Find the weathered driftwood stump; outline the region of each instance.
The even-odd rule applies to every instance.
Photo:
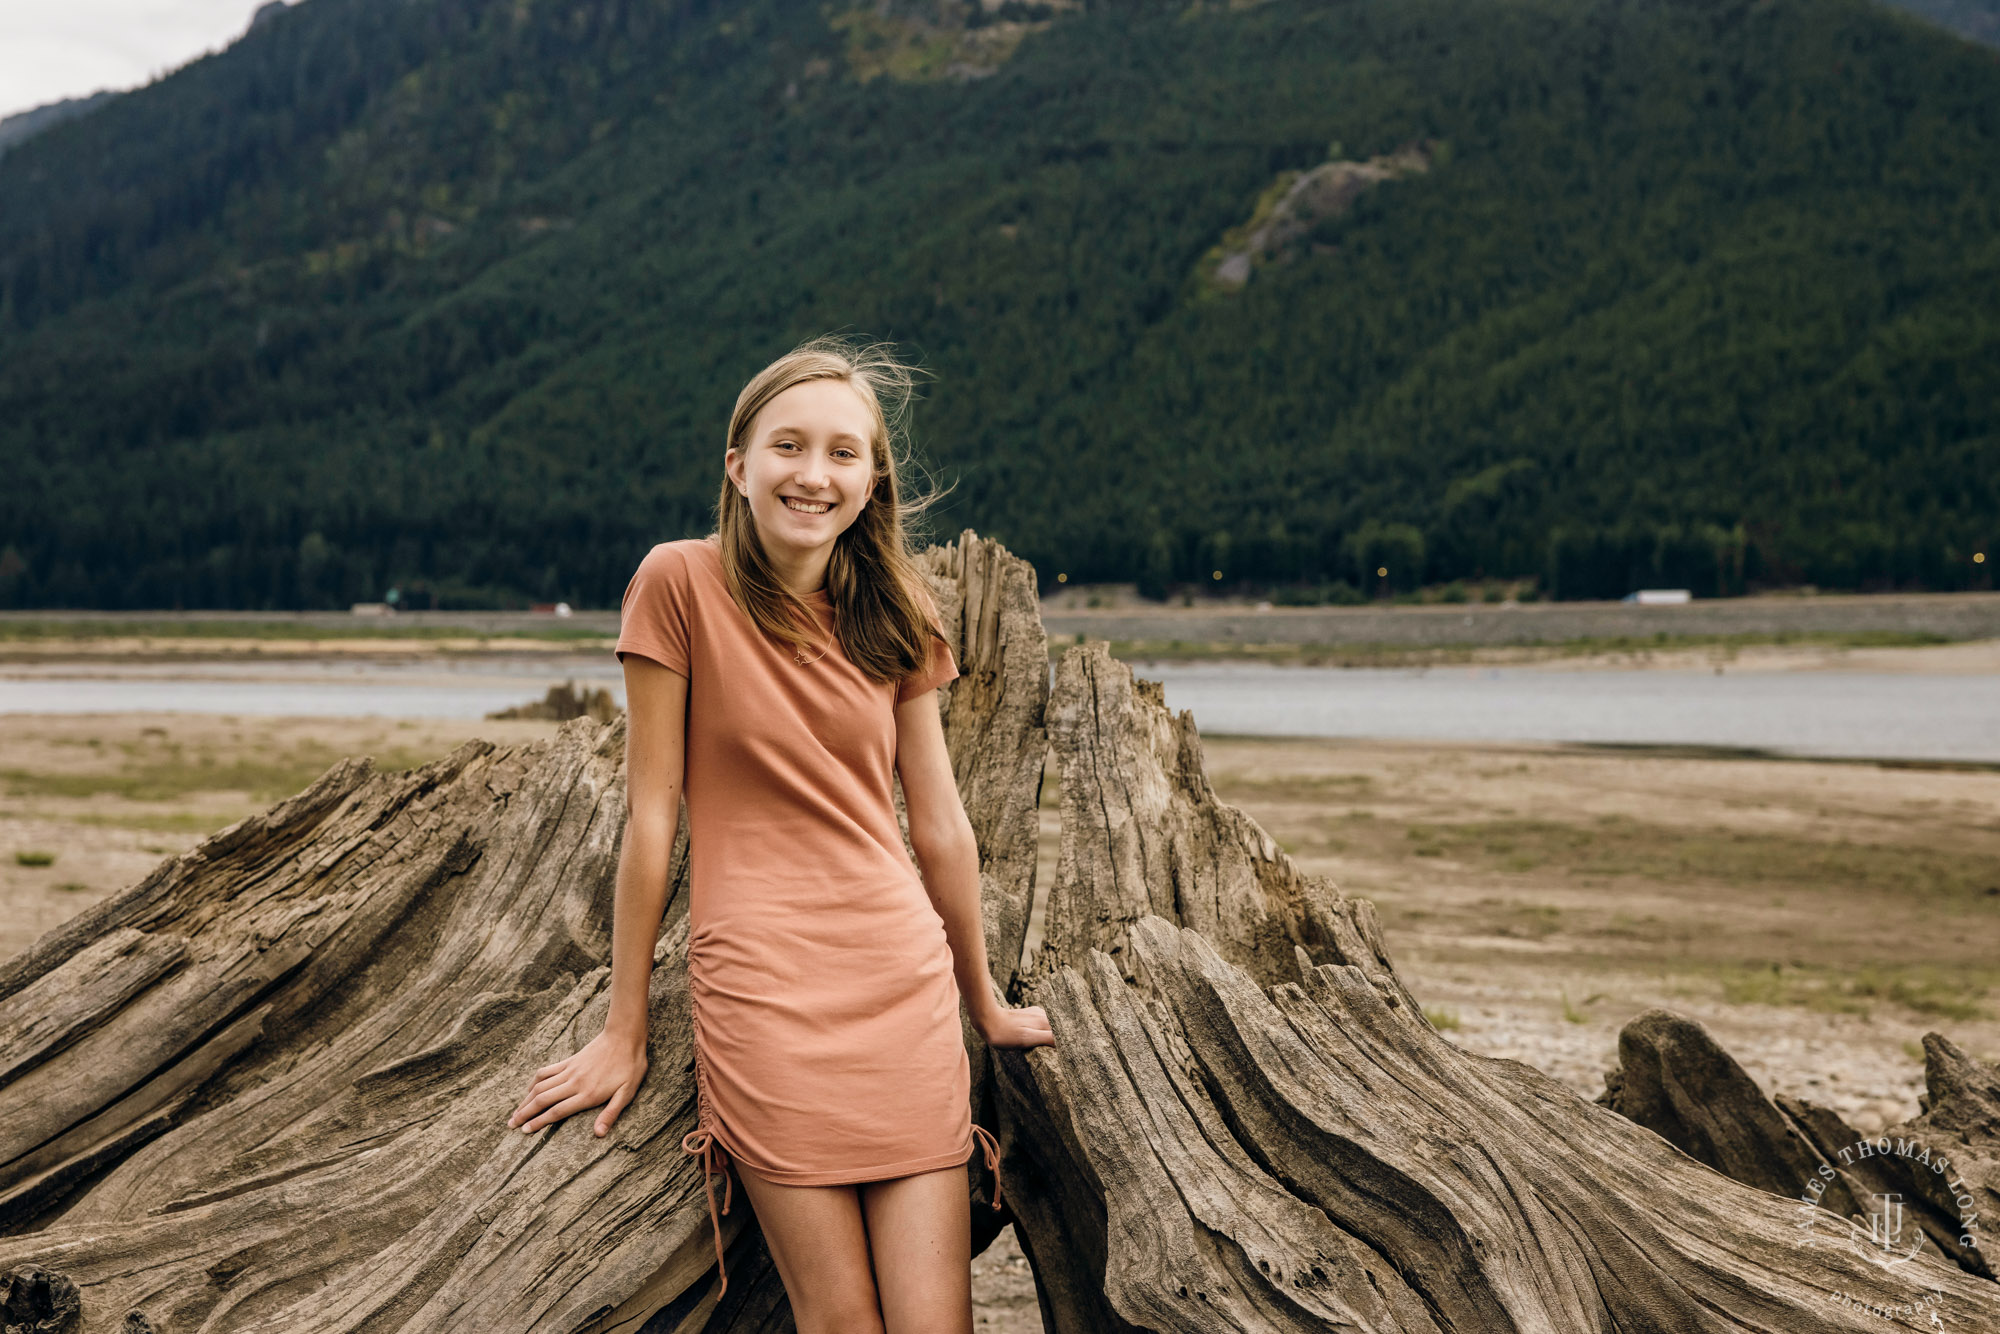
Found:
[[[700,1176],[678,1144],[695,1117],[685,975],[684,846],[656,953],[650,1076],[612,1135],[598,1141],[582,1116],[530,1137],[504,1126],[530,1072],[586,1040],[603,1020],[613,876],[623,815],[622,726],[577,719],[546,742],[503,750],[477,742],[408,775],[345,761],[300,795],[219,834],[0,966],[0,1294],[6,1321],[94,1331],[684,1331],[788,1329],[783,1293],[741,1195],[725,1221],[733,1283],[718,1302]],[[1057,1047],[975,1055],[977,1115],[1001,1129],[1008,1211],[1035,1266],[1049,1330],[1866,1330],[1885,1322],[1850,1305],[1936,1304],[1887,1317],[1905,1328],[1995,1328],[1996,1288],[1926,1253],[1890,1269],[1852,1248],[1799,1245],[1795,1204],[1712,1171],[1656,1134],[1516,1063],[1473,1057],[1434,1033],[1396,975],[1369,905],[1309,876],[1207,785],[1194,726],[1095,644],[1068,649],[1050,686],[1031,570],[970,532],[928,558],[964,675],[945,691],[945,721],[961,791],[979,839],[994,985],[1050,1010]],[[1026,972],[1018,966],[1033,894],[1038,782],[1050,751],[1061,768],[1063,834],[1044,947]],[[1993,1141],[1972,1100],[1953,1099],[1936,1132]],[[975,1198],[982,1247],[999,1223]]]
[[[1888,1201],[1910,1226],[1907,1235],[1878,1249],[1895,1256],[1922,1240],[1969,1273],[1994,1279],[1990,1248],[2000,1212],[2000,1069],[1974,1060],[1937,1033],[1925,1037],[1927,1091],[1919,1117],[1871,1136],[1849,1127],[1833,1109],[1781,1094],[1773,1102],[1698,1023],[1657,1009],[1633,1019],[1620,1034],[1620,1067],[1607,1075],[1607,1091],[1598,1101],[1654,1131],[1691,1156],[1748,1185],[1826,1207],[1837,1219],[1806,1215],[1824,1240],[1856,1232]]]

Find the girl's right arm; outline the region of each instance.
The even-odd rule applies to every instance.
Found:
[[[536,1071],[529,1093],[509,1118],[509,1126],[532,1132],[586,1108],[603,1105],[594,1133],[603,1137],[635,1095],[647,1069],[648,992],[653,952],[664,910],[684,772],[687,678],[636,653],[624,658],[627,704],[626,768],[628,817],[623,836],[615,890],[610,1006],[603,1032],[570,1057]]]

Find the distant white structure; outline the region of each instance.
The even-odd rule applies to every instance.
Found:
[[[395,614],[395,608],[391,604],[384,602],[359,602],[351,605],[351,614],[358,616],[391,616]]]
[[[1622,601],[1635,602],[1640,605],[1676,605],[1690,603],[1692,596],[1691,591],[1686,589],[1647,589],[1628,594]]]

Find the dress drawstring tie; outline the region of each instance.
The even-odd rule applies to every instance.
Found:
[[[712,1184],[713,1174],[721,1174],[725,1183],[724,1202],[720,1213],[727,1214],[732,1198],[733,1181],[726,1167],[727,1151],[707,1130],[698,1129],[683,1137],[682,1146],[685,1152],[700,1157],[703,1170],[703,1181],[713,1228],[720,1281],[718,1296],[726,1292],[727,1280],[721,1229]]]
[[[721,1230],[712,1182],[714,1175],[721,1175],[726,1186],[720,1214],[727,1214],[733,1198],[733,1181],[727,1169],[727,1151],[709,1131],[698,1129],[686,1135],[682,1142],[684,1152],[698,1156],[702,1162],[704,1186],[713,1228],[719,1278],[718,1296],[727,1292],[727,1279]],[[983,1150],[987,1167],[993,1177],[994,1186],[991,1207],[997,1211],[1001,1206],[1001,1180],[997,1140],[990,1132],[975,1123],[971,1128],[977,1146]]]
[[[988,1131],[975,1123],[972,1126],[973,1134],[984,1150],[987,1167],[992,1174],[994,1185],[991,1206],[995,1211],[1001,1207],[1001,1180],[999,1168],[999,1152],[996,1138]]]

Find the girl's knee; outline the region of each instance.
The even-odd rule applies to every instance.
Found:
[[[808,1309],[795,1300],[792,1305],[794,1321],[798,1334],[886,1334],[878,1308],[871,1295],[867,1301],[853,1300],[848,1301],[820,1299],[813,1302]]]

